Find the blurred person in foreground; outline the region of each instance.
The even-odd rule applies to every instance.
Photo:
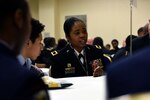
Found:
[[[41,98],[44,100],[49,100],[48,94],[45,85],[41,79],[25,68],[22,67],[16,56],[19,54],[25,42],[26,42],[30,35],[31,27],[31,21],[30,12],[28,4],[29,3],[25,0],[0,0],[0,49],[0,82],[1,80],[0,87],[1,90],[0,95],[0,100],[39,100],[37,99]]]
[[[64,22],[64,29],[65,35],[69,43],[65,46],[62,50],[58,51],[55,50],[51,52],[52,58],[51,76],[56,78],[67,77],[88,76],[100,76],[104,74],[105,64],[103,54],[103,52],[100,46],[96,46],[88,45],[86,44],[88,35],[85,23],[81,20],[77,18],[73,17],[71,17]]]
[[[150,60],[150,47],[148,44],[147,47],[146,47],[135,54],[134,55],[127,58],[123,60],[117,62],[108,67],[107,72],[106,78],[107,80],[108,98],[112,98],[121,96],[131,94],[135,94],[139,93],[150,92],[150,86],[149,88],[150,80],[150,63],[149,58]],[[148,29],[149,33],[150,33],[150,28]]]

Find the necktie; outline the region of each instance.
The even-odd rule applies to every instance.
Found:
[[[85,57],[81,54],[79,54],[78,57],[82,65],[83,70],[85,71],[86,75],[88,75],[88,68],[86,66]]]
[[[78,57],[82,64],[84,65],[84,56],[81,54],[79,54]]]

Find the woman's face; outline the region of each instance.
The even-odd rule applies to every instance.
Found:
[[[87,40],[88,35],[85,24],[79,21],[76,21],[72,27],[72,28],[70,32],[70,36],[67,37],[68,41],[71,43],[72,47],[78,51],[79,52],[81,52],[84,47],[85,47]]]

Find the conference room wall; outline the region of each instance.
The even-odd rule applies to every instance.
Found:
[[[110,42],[112,39],[116,38],[119,40],[120,44],[121,45],[126,36],[130,34],[130,0],[39,0],[39,12],[37,12],[39,16],[39,20],[43,22],[46,26],[46,28],[45,32],[50,33],[50,36],[53,36],[57,38],[65,37],[64,35],[63,28],[63,24],[65,20],[65,16],[72,15],[86,15],[87,17],[87,27],[89,35],[89,38],[94,38],[95,36],[99,36],[103,37],[105,44]],[[133,18],[132,23],[133,21],[132,29],[132,33],[136,35],[137,33],[137,29],[147,23],[150,15],[148,9],[150,9],[149,3],[150,5],[150,0],[137,0],[137,7],[133,7]]]
[[[38,0],[29,0],[29,4],[31,9],[31,13],[34,18],[39,19],[39,4]]]

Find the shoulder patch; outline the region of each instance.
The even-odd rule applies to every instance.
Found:
[[[96,45],[95,46],[97,49],[101,49],[101,46],[100,45]]]
[[[107,58],[111,63],[112,61],[111,57],[105,54],[102,55]]]
[[[54,51],[52,51],[51,54],[53,56],[57,55],[58,53],[56,50]]]

